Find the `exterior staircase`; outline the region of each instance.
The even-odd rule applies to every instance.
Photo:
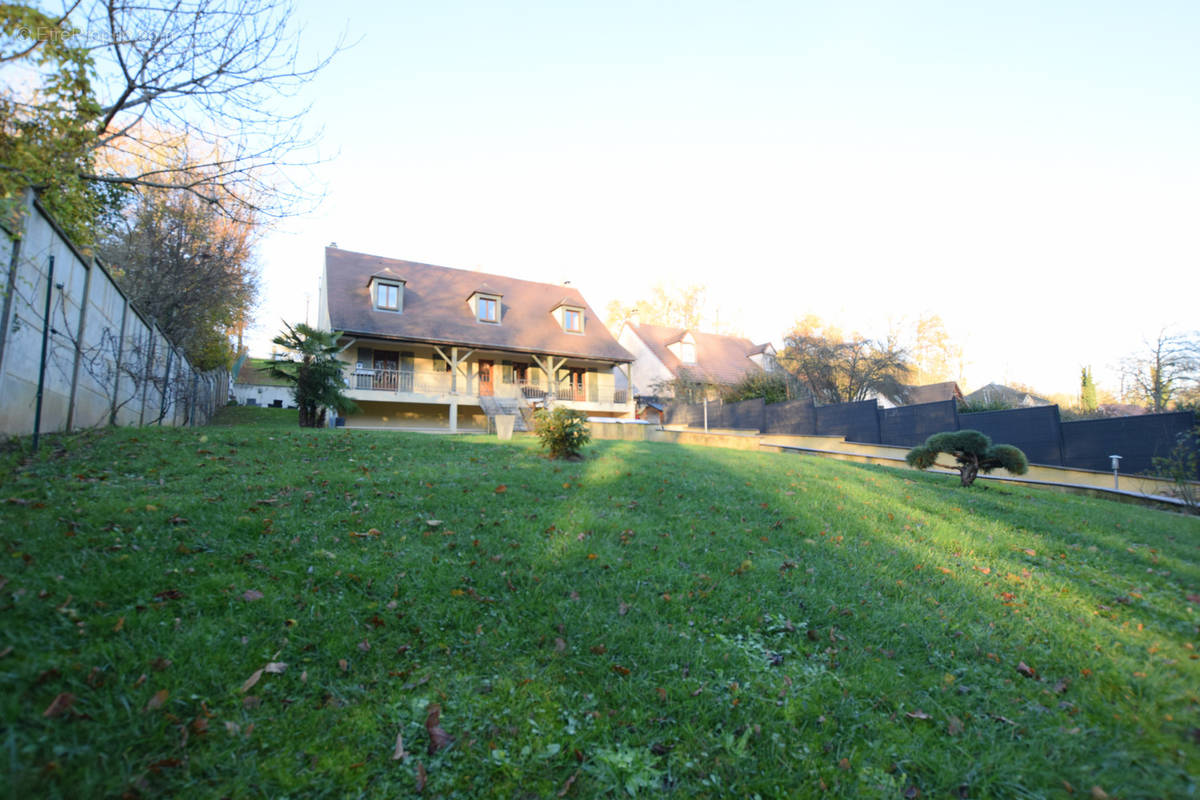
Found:
[[[514,427],[514,432],[529,431],[533,430],[533,411],[525,397],[505,398],[490,396],[480,396],[480,406],[487,416],[489,432],[495,432],[495,416],[500,415],[511,415],[515,416]]]

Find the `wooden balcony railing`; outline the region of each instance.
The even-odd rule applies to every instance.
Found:
[[[552,392],[547,388],[528,381],[515,381],[511,383],[496,381],[481,385],[476,376],[469,379],[459,374],[455,387],[457,395],[476,396],[484,394],[507,398],[523,397],[527,401],[537,403],[544,402],[551,393],[556,401],[571,402],[586,402],[622,405],[628,403],[628,391],[624,389],[601,390],[590,395],[586,386],[563,382]],[[388,369],[360,369],[348,368],[346,372],[346,382],[349,389],[383,392],[395,394],[451,394],[451,375],[445,372],[396,370]]]

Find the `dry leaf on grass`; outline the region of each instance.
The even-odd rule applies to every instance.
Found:
[[[262,668],[254,672],[242,685],[241,690],[244,694],[246,692],[259,682],[262,676],[264,671]]]
[[[425,727],[430,737],[428,752],[431,756],[450,744],[453,740],[440,726],[440,719],[441,709],[439,704],[434,703],[429,706]]]
[[[60,716],[66,713],[74,703],[76,699],[74,695],[68,692],[63,692],[56,696],[43,713],[43,717],[52,718]]]
[[[166,689],[161,689],[154,694],[147,702],[143,710],[153,710],[162,707],[166,701],[169,695],[169,691]]]

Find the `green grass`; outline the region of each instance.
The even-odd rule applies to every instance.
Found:
[[[596,442],[579,464],[547,461],[533,441],[352,431],[299,431],[294,412],[237,408],[209,428],[117,430],[48,439],[35,459],[13,446],[0,455],[0,532],[5,546],[0,626],[0,772],[9,797],[398,797],[416,792],[445,797],[645,796],[1054,797],[1100,790],[1114,797],[1194,797],[1200,770],[1199,526],[1194,518],[1012,486],[957,488],[955,478],[795,456],[622,442]],[[62,713],[45,715],[63,692],[75,699]],[[453,742],[430,753],[439,726]],[[269,663],[287,664],[285,672],[258,674]]]

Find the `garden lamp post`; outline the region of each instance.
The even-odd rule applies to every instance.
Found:
[[[1109,456],[1111,460],[1111,464],[1114,477],[1114,489],[1119,489],[1119,463],[1122,457],[1122,456],[1113,454]]]

